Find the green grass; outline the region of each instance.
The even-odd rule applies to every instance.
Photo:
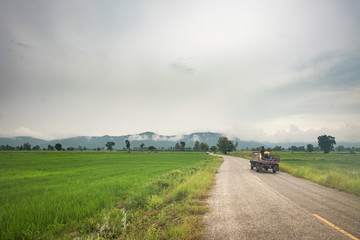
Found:
[[[238,152],[230,152],[231,157],[232,156],[235,156],[247,159],[250,159],[251,157],[251,152],[247,151],[242,151]]]
[[[117,237],[133,239],[155,239],[182,236],[188,231],[194,231],[185,238],[190,239],[201,235],[201,227],[197,229],[193,227],[201,224],[201,219],[198,215],[206,211],[206,207],[198,199],[204,197],[211,184],[212,179],[221,162],[218,158],[199,153],[154,153],[92,152],[0,152],[0,239],[47,239],[60,238],[71,239],[75,237],[85,238],[88,236],[110,238]]]
[[[360,196],[360,153],[353,154],[342,152],[332,152],[327,154],[316,152],[311,153],[301,152],[277,152],[276,154],[280,155],[281,160],[280,165],[280,170],[292,174],[292,175],[310,180],[314,182],[340,190],[355,194]],[[231,155],[242,157],[249,159],[250,153],[236,152]]]

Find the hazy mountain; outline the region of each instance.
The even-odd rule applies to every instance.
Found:
[[[131,144],[131,148],[135,148],[140,146],[143,142],[147,147],[152,145],[158,148],[164,147],[165,148],[174,147],[176,143],[178,143],[182,141],[186,143],[185,147],[193,147],[196,141],[207,143],[210,146],[216,145],[219,138],[222,134],[221,133],[207,132],[200,132],[184,135],[174,135],[170,136],[160,135],[153,132],[143,132],[145,133],[119,136],[80,136],[71,138],[51,140],[50,141],[29,137],[0,138],[0,145],[8,145],[16,147],[28,142],[33,146],[38,145],[43,149],[50,145],[54,145],[58,143],[62,144],[62,148],[84,146],[89,149],[105,147],[105,144],[109,141],[115,142],[114,149],[123,149],[125,146],[125,140],[128,139]],[[291,146],[305,146],[309,143],[300,142],[276,143],[249,141],[243,141],[235,137],[234,141],[239,143],[238,149],[244,149],[249,148],[249,149],[261,146],[269,147],[273,147],[277,145],[287,149]],[[359,147],[360,143],[354,143],[338,142],[337,146],[342,145],[346,147]],[[317,146],[316,142],[310,143]]]
[[[20,137],[8,138],[0,138],[0,145],[8,145],[16,147],[17,146],[23,145],[23,144],[28,142],[29,143],[33,146],[37,145],[41,146],[49,143],[48,142],[48,141],[31,137],[19,136]]]
[[[153,132],[145,132],[143,133],[130,135],[116,136],[81,136],[63,139],[58,139],[49,141],[28,137],[0,138],[0,145],[8,145],[16,147],[28,142],[33,146],[38,145],[42,148],[47,148],[48,145],[54,145],[58,143],[62,144],[62,148],[84,146],[89,149],[105,147],[105,144],[109,141],[115,142],[114,149],[123,149],[125,146],[125,140],[128,139],[131,144],[131,148],[138,147],[143,143],[147,146],[154,146],[158,148],[164,147],[165,148],[174,147],[176,143],[183,141],[186,147],[193,147],[196,141],[207,143],[209,146],[216,145],[219,138],[223,134],[210,132],[202,132],[185,135],[172,135],[170,136],[160,135]],[[245,143],[235,138],[234,141]],[[259,144],[255,144],[257,147]]]

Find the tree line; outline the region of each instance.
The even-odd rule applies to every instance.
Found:
[[[53,151],[57,150],[58,151],[85,151],[89,149],[85,146],[71,147],[65,148],[64,149],[60,143],[58,143],[54,145],[48,145],[47,148],[42,148],[38,145],[33,146],[29,143],[27,142],[20,146],[16,146],[16,147],[9,145],[2,145],[0,146],[0,150],[7,151],[41,151],[39,150],[48,151]],[[99,151],[102,150],[104,150],[104,148],[100,149],[99,147]]]
[[[154,146],[147,146],[143,143],[138,147],[131,148],[131,144],[129,140],[125,140],[125,147],[121,150],[129,152],[133,150],[142,152],[143,150],[150,151],[176,151],[213,152],[220,152],[224,154],[237,150],[239,144],[230,140],[227,137],[223,136],[218,139],[217,144],[210,147],[206,142],[195,141],[194,145],[193,147],[187,146],[183,141],[176,143],[174,147],[166,148],[162,147],[158,149]],[[322,151],[326,154],[335,150],[341,152],[347,151],[353,153],[360,151],[360,148],[339,146],[335,148],[333,147],[336,143],[335,138],[329,135],[323,135],[318,137],[318,146],[314,146],[313,144],[308,144],[305,146],[292,146],[286,149],[278,145],[272,148],[267,148],[268,151],[280,151],[303,152],[307,152]],[[48,151],[84,151],[91,150],[84,146],[62,148],[62,144],[58,143],[54,145],[49,145],[45,148],[41,149],[39,145],[31,146],[31,144],[27,142],[20,146],[15,147],[8,145],[1,145],[0,150],[11,151],[41,151],[39,150]],[[109,141],[102,147],[93,148],[92,151],[102,151],[106,150],[110,151],[114,151],[115,142]],[[260,150],[260,147],[251,149],[252,150]],[[242,150],[249,150],[247,147]]]
[[[158,149],[154,146],[147,146],[143,143],[138,147],[131,148],[131,144],[129,140],[125,140],[125,147],[121,150],[126,151],[130,151],[134,150],[138,151],[142,151],[146,150],[151,151],[159,151],[157,150],[166,151],[186,151],[205,152],[209,151],[214,152],[221,151],[219,152],[225,153],[236,150],[238,143],[234,143],[225,137],[220,137],[217,146],[210,146],[206,142],[195,141],[194,145],[193,147],[187,146],[185,142],[183,141],[176,143],[174,147],[170,147],[166,148],[162,147]],[[15,147],[8,145],[1,145],[0,150],[11,151],[41,151],[39,150],[48,151],[84,151],[91,150],[84,146],[72,147],[63,148],[61,143],[57,143],[54,145],[49,145],[45,148],[41,149],[39,145],[34,146],[32,147],[30,143],[24,143],[23,145]],[[116,143],[112,141],[108,141],[103,147],[92,148],[93,151],[102,151],[106,150],[109,151],[113,151]]]
[[[302,152],[318,152],[323,151],[325,155],[332,151],[345,152],[355,153],[360,151],[360,148],[352,147],[344,147],[343,145],[339,145],[339,146],[335,148],[334,145],[336,145],[335,137],[328,135],[322,135],[318,137],[318,146],[314,146],[313,144],[307,144],[305,148],[305,146],[292,146],[287,149],[284,148],[278,145],[272,148],[268,148],[265,150],[270,151],[281,151]],[[253,150],[260,150],[260,147],[252,149]]]
[[[177,143],[176,143],[174,147],[168,147],[166,150],[163,146],[159,149],[152,145],[147,147],[144,143],[140,144],[140,146],[139,147],[131,148],[131,144],[129,140],[125,140],[125,145],[126,147],[122,149],[128,151],[135,150],[142,151],[146,150],[153,151],[159,150],[166,151],[201,151],[205,152],[209,150],[215,151],[217,150],[216,146],[209,147],[207,143],[196,141],[194,145],[194,147],[186,147],[186,143],[182,141]],[[110,141],[105,144],[107,150],[112,151],[114,150],[115,142]]]
[[[178,143],[175,144],[175,147],[170,147],[166,149],[162,148],[160,149],[163,151],[187,151],[202,152],[206,152],[210,151],[215,153],[219,151],[224,154],[226,154],[230,152],[235,151],[238,146],[238,142],[234,143],[231,139],[230,141],[227,137],[221,136],[223,137],[220,137],[216,146],[215,145],[210,147],[207,143],[196,141],[195,142],[193,147],[186,147],[186,143],[182,141]],[[131,145],[129,141],[125,139],[125,142],[126,148],[122,149],[124,150],[129,151],[133,150],[137,150],[141,151],[146,150],[153,151],[157,151],[158,149],[154,146],[145,147],[144,143],[141,144],[139,148],[137,148],[131,149]],[[111,141],[106,143],[107,150],[112,151],[116,143]]]

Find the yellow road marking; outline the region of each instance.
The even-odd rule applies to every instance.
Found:
[[[262,181],[260,178],[254,175],[254,177],[260,181]]]
[[[354,240],[360,240],[349,233],[342,229],[338,227],[332,223],[328,221],[320,216],[316,214],[314,214],[312,215],[329,225],[333,228],[339,231],[350,238]]]

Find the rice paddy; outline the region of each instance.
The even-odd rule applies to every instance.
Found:
[[[88,236],[113,237],[117,236],[139,238],[147,236],[149,230],[145,226],[142,234],[139,230],[132,230],[137,223],[135,213],[142,214],[154,208],[165,209],[168,204],[185,201],[185,205],[206,194],[207,189],[211,186],[212,177],[220,164],[220,159],[200,153],[195,153],[105,152],[33,152],[0,152],[0,239],[43,239],[84,237]],[[192,187],[196,181],[204,185],[200,188]],[[164,230],[165,225],[155,229],[157,234]],[[173,225],[169,231],[175,230]],[[123,224],[124,218],[127,222]]]

